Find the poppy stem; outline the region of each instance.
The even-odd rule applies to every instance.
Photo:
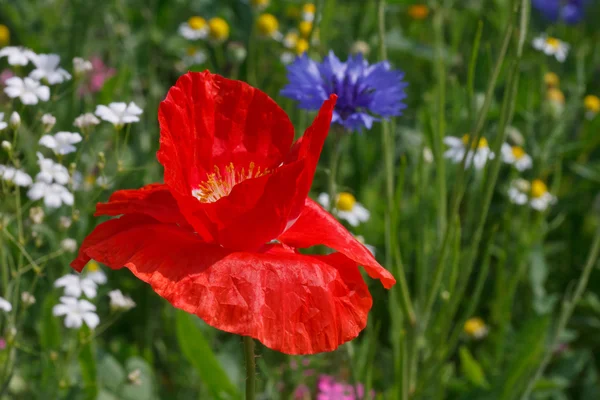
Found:
[[[248,336],[243,337],[244,350],[246,369],[246,400],[255,400],[255,361],[254,350],[255,346],[254,342],[252,338]]]

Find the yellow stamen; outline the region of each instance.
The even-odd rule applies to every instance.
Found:
[[[200,30],[205,28],[207,23],[205,19],[199,16],[193,16],[189,18],[188,23],[189,27],[194,30]]]
[[[534,198],[539,198],[546,194],[548,191],[547,185],[541,180],[537,179],[532,181],[531,186],[531,197]]]
[[[559,103],[560,104],[564,104],[565,100],[565,97],[562,91],[556,88],[549,88],[547,92],[547,99],[553,102]]]
[[[560,45],[560,40],[557,39],[553,37],[549,37],[547,38],[546,39],[546,44],[547,44],[553,48],[556,49],[558,49]]]
[[[209,27],[209,34],[212,39],[218,41],[224,41],[229,37],[229,33],[230,29],[228,23],[223,19],[219,17],[211,18],[208,23]]]
[[[557,74],[552,72],[549,72],[544,75],[544,81],[547,86],[552,87],[556,87],[560,84],[560,80]]]
[[[223,175],[218,166],[214,166],[214,173],[207,174],[206,180],[198,185],[198,187],[192,190],[192,195],[198,199],[201,203],[210,203],[218,201],[221,198],[230,194],[234,186],[248,179],[256,178],[270,173],[270,170],[262,170],[259,166],[257,169],[252,161],[246,171],[246,168],[236,171],[233,163],[229,163],[225,168]]]
[[[298,34],[294,32],[290,32],[285,35],[283,39],[283,43],[286,48],[293,48],[296,46],[298,39]]]
[[[471,147],[473,149],[478,149],[487,148],[488,146],[488,142],[486,138],[482,137],[481,137],[479,141],[479,143],[473,143]],[[470,134],[466,134],[462,136],[462,141],[465,146],[468,146],[470,139]]]
[[[7,45],[10,41],[10,32],[7,26],[6,25],[0,24],[0,47]]]
[[[89,272],[95,272],[99,270],[100,269],[99,265],[96,261],[92,260],[86,265],[86,271]]]
[[[413,19],[418,20],[422,20],[426,18],[429,14],[429,9],[426,5],[420,4],[416,5],[413,5],[409,7],[408,12],[409,16]]]
[[[523,148],[519,146],[512,146],[511,150],[514,157],[518,160],[525,156],[526,153],[525,152]]]
[[[301,38],[297,41],[295,49],[297,54],[300,55],[301,55],[306,52],[309,48],[309,44],[308,41],[302,38]]]
[[[266,13],[260,15],[257,19],[256,25],[259,33],[263,36],[271,36],[279,29],[279,24],[277,18],[271,14]]]
[[[190,57],[195,55],[197,53],[198,49],[196,47],[190,46],[186,48],[186,55],[190,56]]]
[[[483,336],[487,333],[487,328],[483,320],[477,317],[474,317],[467,320],[464,325],[464,331],[468,336],[479,338]]]
[[[589,95],[584,98],[584,106],[586,110],[591,112],[596,113],[600,112],[600,98],[594,95]]]
[[[301,21],[298,28],[301,35],[306,38],[309,36],[312,29],[312,23],[308,21]]]
[[[356,203],[356,201],[355,197],[351,194],[347,192],[342,192],[337,195],[336,204],[336,209],[340,210],[341,211],[351,211],[354,207]]]

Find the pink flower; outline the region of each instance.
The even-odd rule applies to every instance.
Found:
[[[13,73],[12,71],[8,69],[4,69],[0,74],[0,83],[4,85],[6,81],[7,80],[15,75]]]
[[[302,384],[300,384],[295,390],[293,396],[294,400],[303,400],[310,399],[310,390],[306,385]]]
[[[93,56],[89,59],[92,65],[92,71],[90,72],[88,80],[85,85],[82,85],[79,90],[80,95],[91,93],[95,93],[101,90],[106,80],[110,79],[110,78],[116,74],[116,70],[112,68],[106,66],[101,58],[97,56]]]
[[[6,340],[2,337],[0,337],[0,350],[4,350],[6,347]]]
[[[321,375],[317,385],[318,389],[317,400],[354,400],[365,399],[364,386],[359,383],[354,387],[346,383],[336,381],[333,377],[326,375]],[[372,391],[367,398],[374,398],[374,394]]]

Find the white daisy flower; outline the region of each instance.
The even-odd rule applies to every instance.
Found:
[[[36,181],[42,181],[48,184],[52,183],[54,181],[59,184],[66,185],[69,181],[69,174],[68,169],[64,166],[60,164],[53,161],[52,159],[46,158],[39,152],[37,152],[38,162],[39,167],[40,165],[40,172],[36,176]]]
[[[4,310],[3,311],[8,313],[8,312],[12,311],[12,306],[10,302],[5,299],[1,297],[0,298],[0,310]]]
[[[482,169],[485,165],[488,159],[493,159],[495,155],[490,149],[487,141],[485,138],[481,137],[478,144],[474,144],[472,150],[468,152],[465,168],[469,168],[473,163],[476,169]],[[461,163],[470,140],[470,136],[466,134],[461,138],[449,136],[444,138],[444,143],[450,147],[444,154],[444,157],[449,159],[456,163]]]
[[[0,58],[7,57],[8,63],[14,66],[24,66],[26,65],[35,58],[36,54],[29,49],[23,47],[17,46],[8,46],[0,49]]]
[[[0,165],[0,178],[6,181],[11,182],[16,185],[22,187],[26,187],[30,186],[33,182],[31,176],[26,173],[20,169],[15,168],[3,165]]]
[[[315,17],[316,9],[315,5],[311,3],[305,3],[302,8],[302,12],[301,16],[303,21],[313,22]]]
[[[512,203],[520,205],[523,205],[527,203],[529,198],[528,194],[531,189],[531,184],[527,181],[523,179],[515,179],[511,184],[508,191],[508,196]]]
[[[30,73],[29,76],[34,79],[39,81],[44,80],[51,85],[58,84],[71,79],[71,75],[65,70],[59,67],[60,60],[60,56],[53,54],[40,54],[35,56],[32,61],[35,67]]]
[[[93,69],[93,66],[91,62],[80,57],[76,57],[72,59],[73,65],[73,70],[76,76],[85,74]]]
[[[98,326],[100,320],[96,312],[96,307],[88,301],[84,299],[79,299],[64,296],[60,298],[61,303],[53,307],[53,316],[65,316],[64,325],[68,328],[78,329],[85,323],[89,328],[93,329]]]
[[[42,123],[44,127],[45,132],[49,132],[54,126],[56,123],[56,118],[51,114],[47,113],[42,115],[41,120]]]
[[[77,243],[75,239],[71,238],[64,238],[60,243],[60,248],[70,253],[74,253],[77,249]]]
[[[74,125],[82,130],[86,130],[89,127],[97,125],[101,122],[100,121],[93,113],[86,113],[77,117],[74,122]]]
[[[294,53],[287,51],[283,51],[280,57],[280,62],[281,60],[282,64],[286,65],[290,64],[295,60],[296,56]]]
[[[484,338],[489,333],[489,329],[485,323],[482,319],[477,317],[469,318],[465,323],[463,329],[466,334],[472,338],[479,340]]]
[[[40,138],[39,144],[43,146],[53,150],[55,154],[65,155],[77,151],[76,147],[72,145],[81,142],[82,138],[79,133],[71,132],[59,132],[53,135],[45,135]]]
[[[4,122],[4,113],[0,112],[0,131],[4,129],[8,126],[7,122]]]
[[[107,281],[107,276],[102,270],[97,262],[92,260],[85,266],[85,277],[93,281],[99,285],[105,284]]]
[[[549,193],[547,186],[543,181],[538,179],[534,180],[530,183],[520,179],[512,182],[508,192],[510,200],[514,203],[522,205],[528,203],[530,207],[538,211],[545,211],[548,207],[556,202],[556,197]]]
[[[555,57],[557,61],[562,63],[566,60],[570,47],[568,44],[556,38],[542,34],[534,39],[532,43],[534,48],[543,52],[547,55]]]
[[[514,165],[517,170],[522,171],[526,170],[531,168],[533,164],[532,158],[526,153],[522,147],[518,146],[511,146],[505,142],[501,147],[501,151],[502,157],[504,162],[508,164]]]
[[[97,284],[89,278],[73,274],[68,274],[54,281],[54,287],[58,288],[63,286],[65,296],[68,296],[78,298],[83,294],[89,298],[95,298],[97,294]]]
[[[21,300],[26,306],[30,306],[34,304],[35,304],[36,300],[34,296],[29,292],[27,291],[25,291],[21,293]]]
[[[133,101],[128,104],[122,102],[112,102],[108,106],[102,105],[97,106],[95,114],[103,120],[111,123],[116,127],[122,127],[124,124],[137,122],[139,121],[139,117],[143,112]]]
[[[203,64],[207,61],[207,56],[205,52],[195,47],[188,47],[186,51],[186,55],[182,59],[183,63],[186,67],[190,67],[190,66]]]
[[[337,217],[348,222],[351,226],[357,226],[362,222],[368,221],[370,217],[370,213],[362,204],[358,203],[353,195],[347,192],[342,192],[337,195],[336,201],[334,205],[333,212]],[[318,201],[324,208],[329,208],[330,201],[329,194],[325,193],[321,193],[318,197]]]
[[[203,18],[198,16],[194,16],[189,18],[187,22],[180,24],[178,31],[180,35],[189,40],[195,40],[202,39],[206,38],[209,32],[209,27],[206,20]]]
[[[43,198],[45,206],[49,208],[60,208],[63,204],[71,206],[73,205],[74,199],[73,194],[65,187],[57,183],[49,184],[42,181],[38,181],[33,184],[27,193],[28,197],[32,200],[38,200]]]
[[[126,311],[135,307],[136,303],[129,297],[124,295],[121,291],[117,289],[118,290],[113,290],[108,293],[110,300],[110,305],[111,309],[115,310],[119,310]]]
[[[5,81],[6,86],[4,92],[11,98],[19,98],[22,103],[26,105],[34,105],[38,103],[38,101],[48,101],[50,97],[50,92],[48,87],[41,84],[37,81],[26,76],[24,79],[14,76]]]

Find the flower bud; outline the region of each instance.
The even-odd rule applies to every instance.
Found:
[[[247,55],[246,49],[241,43],[237,42],[231,42],[227,47],[227,53],[228,57],[232,63],[237,65],[242,63],[245,59]]]
[[[351,48],[351,53],[354,54],[359,54],[368,55],[370,51],[370,47],[367,42],[361,40],[357,40],[359,41],[354,42]]]
[[[44,127],[44,130],[46,133],[50,131],[54,126],[56,122],[56,118],[52,115],[48,113],[46,113],[41,117],[41,121]]]
[[[3,140],[1,144],[1,146],[5,151],[10,152],[12,149],[12,145],[9,141]]]
[[[19,114],[15,111],[11,114],[9,121],[9,124],[12,129],[16,130],[20,127],[21,123],[21,118]]]

